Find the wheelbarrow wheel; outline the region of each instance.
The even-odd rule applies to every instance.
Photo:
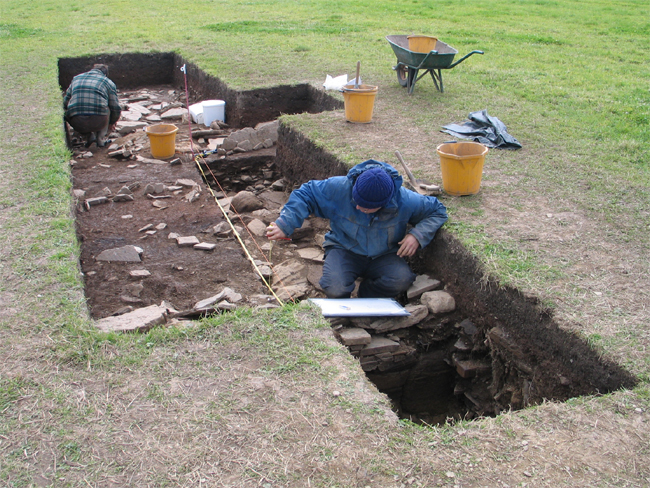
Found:
[[[396,69],[397,77],[399,84],[403,87],[407,87],[408,85],[408,74],[409,70],[408,66],[404,65],[399,65]]]

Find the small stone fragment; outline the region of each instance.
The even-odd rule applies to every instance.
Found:
[[[88,210],[89,210],[91,206],[94,206],[104,204],[109,202],[108,198],[104,196],[100,197],[98,197],[86,199],[85,201],[85,205]]]
[[[196,236],[180,236],[176,239],[179,247],[192,247],[199,243],[200,242]]]
[[[286,183],[284,179],[280,179],[271,184],[271,188],[275,191],[283,191],[286,187]]]
[[[192,187],[199,186],[199,184],[195,181],[191,179],[180,179],[176,180],[175,185],[192,188]]]
[[[223,221],[213,227],[213,234],[216,235],[224,236],[231,233],[232,229],[228,223],[229,222]]]
[[[211,243],[200,242],[200,243],[193,245],[194,249],[201,250],[210,251],[215,249],[217,244]]]
[[[150,276],[151,274],[148,270],[144,269],[140,269],[138,270],[130,270],[129,275],[133,278],[142,278]]]

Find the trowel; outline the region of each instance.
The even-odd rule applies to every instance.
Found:
[[[406,164],[400,152],[396,149],[395,154],[405,171],[408,177],[410,184],[417,193],[428,196],[440,194],[442,191],[441,187],[430,182],[426,180],[420,179],[416,179]]]

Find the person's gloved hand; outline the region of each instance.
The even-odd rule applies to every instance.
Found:
[[[408,257],[414,255],[420,246],[418,240],[413,235],[409,233],[398,243],[400,247],[397,253],[398,256],[403,257]]]

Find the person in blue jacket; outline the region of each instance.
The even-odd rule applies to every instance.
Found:
[[[330,219],[330,231],[326,234],[324,242],[325,258],[320,284],[328,298],[349,298],[354,289],[357,278],[363,278],[357,294],[361,298],[394,298],[407,289],[416,278],[405,259],[430,243],[437,231],[448,220],[446,209],[437,198],[418,194],[403,187],[400,174],[389,164],[371,159],[353,167],[347,175],[309,181],[293,192],[281,211],[279,218],[268,226],[266,234],[270,241],[290,237],[309,215]]]

